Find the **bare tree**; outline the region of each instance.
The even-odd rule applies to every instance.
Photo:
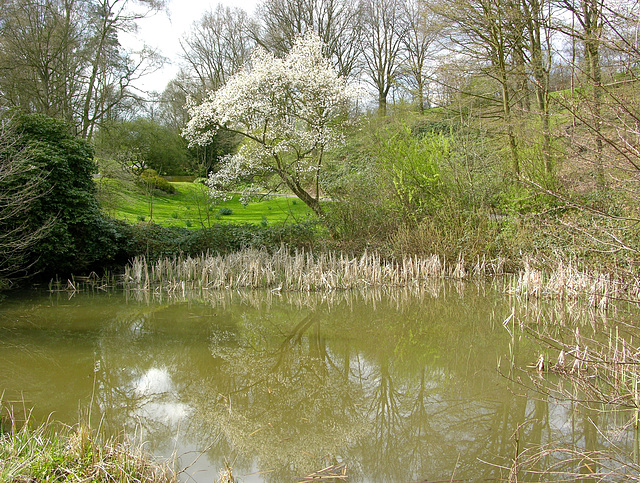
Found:
[[[44,2],[31,2],[24,0],[8,0],[3,7],[3,27],[0,39],[0,67],[2,74],[0,78],[1,93],[6,104],[72,121],[74,116],[74,104],[82,93],[80,85],[83,66],[82,58],[76,53],[83,50],[83,39],[86,33],[78,23],[78,17],[82,15],[85,5],[74,0],[63,0]]]
[[[129,88],[132,81],[158,67],[161,61],[155,52],[145,47],[135,57],[119,48],[118,37],[119,32],[135,31],[137,21],[155,13],[164,6],[163,0],[94,0],[91,9],[92,16],[90,21],[89,54],[86,78],[83,91],[80,124],[80,132],[84,138],[90,139],[97,124],[106,119],[110,112],[126,99],[134,96]]]
[[[360,3],[347,0],[265,0],[259,5],[258,13],[259,22],[254,23],[253,36],[259,45],[279,56],[285,55],[294,44],[297,37],[312,29],[324,43],[324,55],[331,60],[339,74],[346,77],[356,74],[361,50],[362,30],[362,9]]]
[[[584,64],[577,69],[584,74],[592,93],[590,105],[593,133],[595,142],[595,160],[598,186],[601,188],[605,186],[605,176],[602,158],[604,144],[601,136],[602,126],[601,114],[603,93],[602,82],[601,51],[605,22],[605,0],[582,0],[578,3],[574,0],[560,0],[560,5],[572,15],[572,27],[566,29],[573,38],[582,42],[584,49]],[[575,21],[579,26],[575,29]]]
[[[224,84],[230,76],[240,71],[249,59],[251,53],[255,46],[255,42],[249,37],[250,25],[250,19],[243,9],[226,7],[220,4],[215,9],[205,13],[201,19],[194,24],[190,33],[181,43],[183,51],[183,57],[190,71],[194,73],[200,84],[200,90],[203,92],[209,89],[215,90]]]
[[[551,150],[550,112],[550,97],[549,78],[551,69],[552,55],[551,43],[552,31],[551,18],[552,10],[548,0],[521,0],[519,5],[524,26],[524,48],[526,52],[525,62],[528,67],[526,71],[531,72],[536,99],[537,110],[541,121],[542,153],[545,171],[548,176],[552,177],[554,173],[554,165]]]
[[[64,119],[76,126],[77,132],[89,140],[96,126],[117,114],[136,97],[130,88],[132,81],[159,65],[159,56],[145,48],[139,52],[127,52],[118,43],[118,34],[135,30],[137,21],[155,12],[163,6],[161,0],[5,0],[3,7],[3,20],[0,34],[0,97],[5,105]]]
[[[456,0],[452,2],[436,4],[432,7],[448,26],[446,33],[450,49],[458,56],[458,63],[464,65],[464,59],[470,59],[477,69],[476,73],[488,77],[497,87],[498,97],[492,92],[467,92],[499,108],[499,114],[506,133],[511,158],[513,174],[520,176],[521,172],[519,148],[515,130],[513,109],[514,99],[512,85],[515,70],[513,58],[514,48],[517,44],[514,40],[522,35],[513,19],[521,18],[514,8],[514,4],[506,0]]]
[[[35,230],[23,221],[36,201],[46,193],[41,188],[43,180],[43,175],[31,162],[29,154],[11,124],[11,119],[0,119],[0,288],[15,279],[26,275],[30,263],[28,260],[33,246],[46,235],[51,225],[51,221],[43,224]]]
[[[428,85],[428,75],[426,71],[432,50],[439,35],[439,29],[433,12],[429,10],[421,0],[406,0],[403,4],[403,19],[406,25],[406,33],[403,38],[404,65],[405,75],[413,89],[414,98],[420,112],[424,112],[425,104],[428,100],[425,92]]]
[[[364,43],[365,75],[377,93],[379,114],[385,117],[387,110],[387,98],[390,91],[395,84],[401,71],[401,54],[402,44],[406,34],[406,27],[402,20],[403,7],[400,0],[364,0]]]

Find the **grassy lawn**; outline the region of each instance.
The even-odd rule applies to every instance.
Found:
[[[106,213],[115,218],[134,223],[152,221],[163,226],[177,226],[197,229],[216,223],[239,223],[270,224],[294,223],[315,217],[305,204],[297,198],[280,196],[243,206],[239,201],[239,195],[233,195],[233,199],[211,207],[208,200],[205,186],[187,182],[177,182],[171,183],[177,190],[176,194],[171,195],[156,191],[151,199],[141,189],[133,188],[112,180],[100,180],[98,186],[101,193],[102,206]]]

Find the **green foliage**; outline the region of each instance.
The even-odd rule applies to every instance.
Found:
[[[140,448],[136,448],[120,440],[97,437],[87,426],[82,424],[72,427],[48,423],[35,428],[28,421],[19,430],[15,423],[5,432],[0,433],[0,481],[7,482],[30,481],[52,482],[56,481],[131,482],[175,482],[175,477],[168,466],[154,463]]]
[[[53,273],[79,272],[91,268],[97,263],[110,258],[114,253],[113,242],[115,234],[102,216],[96,198],[96,186],[91,176],[96,170],[91,146],[83,140],[74,136],[64,122],[39,115],[20,115],[16,120],[16,129],[22,136],[21,144],[28,151],[35,170],[42,174],[44,181],[38,188],[39,194],[21,221],[33,231],[44,225],[51,224],[48,233],[33,249],[30,255],[32,270]]]
[[[136,181],[137,184],[147,190],[159,190],[169,194],[176,194],[176,188],[168,181],[164,178],[158,175],[157,171],[149,168],[144,170]]]
[[[318,222],[305,222],[296,224],[263,226],[254,224],[240,224],[236,225],[214,224],[210,228],[195,230],[179,227],[165,227],[154,224],[144,224],[132,225],[122,222],[114,222],[118,232],[118,262],[125,263],[135,255],[144,255],[152,259],[171,256],[181,253],[188,255],[199,255],[203,253],[227,253],[250,247],[259,248],[278,249],[282,244],[295,248],[308,248],[316,244],[320,235]]]
[[[140,118],[132,121],[126,121],[114,122],[103,127],[95,136],[94,142],[99,155],[106,158],[117,159],[126,165],[138,164],[144,167],[153,168],[157,173],[175,175],[190,174],[192,161],[186,142],[176,130],[159,124],[150,120]]]
[[[446,194],[446,188],[441,177],[441,167],[446,161],[450,154],[450,141],[448,136],[431,132],[417,136],[405,125],[400,131],[392,134],[384,133],[378,140],[380,151],[379,155],[383,166],[390,176],[395,190],[396,197],[404,213],[412,217],[420,217],[433,211],[440,202],[440,198]]]
[[[231,208],[225,207],[223,207],[219,209],[218,212],[221,216],[228,216],[233,214],[233,210]]]

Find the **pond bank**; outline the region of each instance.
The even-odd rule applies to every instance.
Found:
[[[103,438],[83,423],[71,426],[49,421],[33,428],[27,414],[22,422],[14,420],[9,403],[0,404],[3,410],[2,419],[2,431],[0,435],[0,481],[14,482],[25,481],[77,481],[137,483],[173,483],[177,481],[175,473],[168,463],[158,462],[145,452],[142,444],[135,444],[123,438]]]

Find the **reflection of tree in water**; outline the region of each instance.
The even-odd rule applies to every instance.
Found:
[[[239,475],[256,469],[273,471],[264,475],[266,481],[283,481],[312,472],[334,457],[346,457],[352,480],[365,475],[377,475],[373,481],[407,481],[436,476],[451,477],[459,454],[466,454],[458,464],[459,474],[478,475],[478,461],[468,455],[493,456],[508,447],[518,411],[506,403],[478,400],[479,386],[468,381],[478,364],[469,365],[468,360],[482,359],[475,348],[468,353],[448,352],[447,347],[484,347],[493,336],[470,313],[479,310],[475,297],[452,304],[439,298],[388,300],[380,296],[365,304],[348,297],[343,299],[303,304],[298,298],[293,305],[244,297],[240,306],[227,302],[221,318],[233,319],[233,335],[225,337],[212,326],[207,340],[209,358],[194,357],[192,347],[171,347],[157,323],[140,323],[143,342],[137,376],[123,375],[130,382],[114,380],[111,387],[126,388],[154,363],[168,369],[181,395],[181,401],[193,409],[189,423],[190,439],[210,446],[210,461],[220,461],[222,456],[238,457],[235,466]],[[131,406],[127,413],[140,416],[140,401],[130,389],[116,398]],[[150,431],[169,432],[174,429],[151,418],[144,422]],[[111,360],[111,369],[125,365]],[[156,340],[147,333],[159,335]]]
[[[277,482],[316,469],[323,455],[347,456],[352,478],[364,475],[377,475],[376,481],[405,481],[438,475],[451,476],[459,453],[496,454],[490,436],[503,416],[519,413],[496,399],[483,400],[485,390],[468,381],[467,370],[488,372],[484,362],[469,365],[465,362],[484,350],[487,340],[479,340],[476,327],[459,327],[467,312],[477,310],[474,298],[451,309],[437,299],[427,304],[417,301],[403,307],[389,307],[383,299],[373,304],[319,305],[307,310],[286,309],[283,317],[298,320],[285,331],[286,323],[274,323],[277,329],[264,330],[273,322],[268,315],[257,315],[240,349],[213,344],[212,353],[222,362],[219,368],[226,383],[217,376],[210,378],[199,392],[200,396],[194,404],[203,419],[222,429],[230,445],[244,456],[257,455],[260,469],[280,468],[265,478]],[[446,346],[471,346],[468,339],[473,337],[477,346],[470,354],[447,354]],[[478,475],[478,461],[465,456],[458,466],[467,469],[467,475]],[[507,444],[516,423],[508,417],[498,442]],[[212,402],[210,395],[219,393],[225,395]],[[495,381],[495,364],[492,360],[491,375]]]
[[[253,344],[239,347],[212,347],[214,357],[220,361],[221,378],[217,375],[206,381],[192,400],[204,428],[213,426],[220,429],[240,457],[256,457],[260,469],[274,469],[264,477],[271,481],[288,481],[297,476],[304,476],[342,454],[363,430],[354,401],[359,400],[359,389],[349,377],[350,366],[327,350],[318,315],[311,313],[305,317],[273,348],[271,341],[251,338]],[[225,394],[215,399],[210,398],[212,394]]]

